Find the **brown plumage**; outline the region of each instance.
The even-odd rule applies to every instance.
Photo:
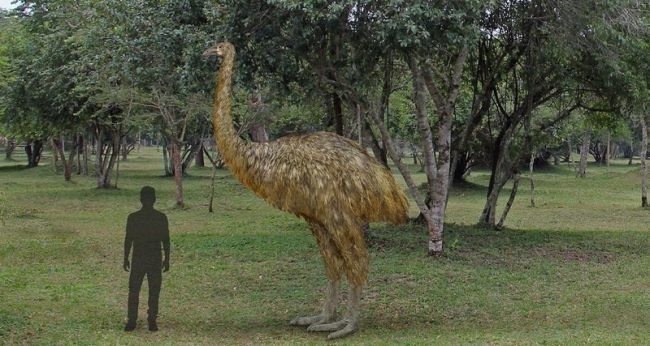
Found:
[[[291,324],[310,325],[309,331],[337,331],[328,337],[337,337],[349,334],[355,330],[358,317],[358,301],[361,287],[368,277],[368,256],[361,225],[372,222],[404,223],[407,218],[407,199],[388,170],[369,155],[353,141],[333,133],[326,132],[289,136],[267,143],[247,143],[237,136],[231,117],[231,88],[235,51],[230,43],[221,43],[206,51],[204,55],[220,55],[224,59],[217,75],[216,88],[213,106],[213,121],[214,135],[221,156],[233,174],[247,187],[276,208],[292,213],[305,219],[316,239],[325,263],[326,273],[330,283],[328,298],[322,313],[316,316],[296,319]],[[351,286],[351,305],[348,318],[340,322],[329,323],[334,317],[338,287],[343,273]]]

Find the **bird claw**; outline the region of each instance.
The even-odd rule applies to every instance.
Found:
[[[330,340],[339,338],[347,336],[357,331],[357,326],[356,322],[352,321],[349,322],[345,321],[347,322],[342,329],[335,331],[327,336],[327,339]]]
[[[293,326],[311,326],[312,324],[316,324],[326,322],[326,318],[323,314],[319,314],[319,315],[303,317],[297,317],[290,321],[289,324]]]
[[[308,332],[328,332],[337,331],[342,329],[349,324],[349,321],[345,320],[335,321],[337,322],[328,323],[324,323],[328,321],[324,321],[320,323],[315,323],[309,326],[307,329]]]

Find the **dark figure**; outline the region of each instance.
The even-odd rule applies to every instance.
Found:
[[[152,187],[146,186],[141,189],[141,198],[142,208],[128,216],[124,246],[124,262],[123,267],[125,271],[131,270],[129,281],[128,310],[128,321],[125,327],[125,331],[131,331],[135,329],[137,319],[140,289],[145,275],[147,276],[149,297],[148,302],[148,323],[150,332],[158,330],[156,322],[159,296],[162,280],[162,271],[168,272],[169,268],[170,246],[168,224],[166,215],[154,209],[155,197],[155,191]],[[132,267],[129,261],[129,254],[133,245]],[[164,261],[161,254],[161,243],[164,250]]]

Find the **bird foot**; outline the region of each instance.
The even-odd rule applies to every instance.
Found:
[[[309,326],[307,329],[308,332],[328,332],[337,331],[342,329],[350,322],[348,321],[344,319],[345,320],[342,320],[330,323],[315,323]]]
[[[330,325],[333,327],[338,327],[337,329],[327,330],[329,331],[333,331],[332,333],[328,334],[327,339],[330,340],[339,338],[347,336],[357,331],[358,327],[356,321],[344,320],[336,322],[326,325],[321,325],[324,327]]]
[[[330,322],[330,321],[332,317],[324,315],[325,314],[319,314],[319,315],[303,317],[297,317],[290,321],[289,324],[293,326],[309,326],[317,324],[321,324],[325,323]]]
[[[312,332],[332,332],[327,337],[328,340],[334,339],[346,336],[351,334],[357,331],[357,325],[356,321],[351,321],[348,319],[344,319],[342,320],[330,323],[315,323],[311,325],[307,329],[307,331]]]

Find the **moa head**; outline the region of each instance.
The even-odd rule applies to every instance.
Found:
[[[221,42],[211,47],[204,51],[203,55],[204,57],[215,56],[221,56],[221,57],[234,54],[235,49],[234,48],[234,47],[231,43],[227,42]]]

